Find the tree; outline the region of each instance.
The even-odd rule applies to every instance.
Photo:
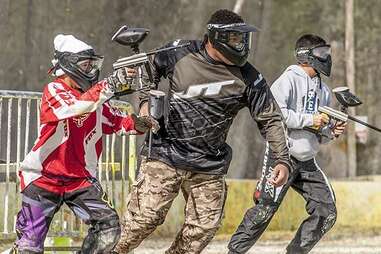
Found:
[[[346,19],[345,34],[346,72],[346,77],[347,85],[351,91],[356,91],[355,86],[355,73],[354,50],[354,21],[353,14],[354,16],[353,5],[353,0],[345,0],[345,15]],[[356,147],[356,140],[354,127],[354,123],[348,121],[347,130],[347,149],[348,157],[347,168],[347,176],[352,177],[357,176],[357,170]],[[349,109],[349,114],[356,115],[354,107]]]

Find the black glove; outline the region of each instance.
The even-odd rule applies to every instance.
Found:
[[[151,130],[155,133],[158,131],[159,127],[159,125],[157,121],[151,117],[149,116],[138,116],[134,114],[131,115],[131,116],[134,122],[134,127],[136,131],[143,133],[147,132]]]
[[[126,68],[121,68],[115,71],[108,77],[106,79],[111,88],[116,96],[119,96],[132,93],[136,90],[132,88],[133,80],[133,78],[128,76]]]

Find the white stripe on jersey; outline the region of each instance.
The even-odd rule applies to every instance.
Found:
[[[54,82],[48,84],[48,90],[51,95],[55,99],[60,103],[60,107],[56,108],[51,105],[50,104],[49,100],[46,100],[49,105],[52,109],[54,113],[59,119],[63,119],[84,114],[85,113],[93,112],[105,101],[111,97],[109,96],[105,96],[104,93],[100,93],[98,101],[93,101],[77,100],[74,95],[65,89],[62,84]],[[57,90],[62,90],[61,94],[57,93]]]
[[[102,137],[102,113],[103,107],[101,107],[96,110],[96,124],[94,127],[85,138],[83,142],[85,167],[87,171],[89,171],[92,176],[96,177],[98,161],[94,158],[98,158],[96,150],[96,144]]]
[[[262,74],[259,74],[258,77],[254,82],[254,86],[258,85],[263,79],[264,81]]]
[[[27,155],[21,164],[20,170],[23,171],[23,175],[26,187],[31,181],[41,176],[42,166],[43,163],[49,155],[61,145],[67,141],[70,135],[67,120],[64,121],[61,121],[57,123],[54,133],[47,139],[43,145],[42,145],[35,151],[31,150]],[[35,144],[39,142],[38,138]],[[29,172],[32,174],[28,176]]]

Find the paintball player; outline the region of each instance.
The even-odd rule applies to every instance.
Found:
[[[293,168],[286,185],[277,187],[272,185],[268,178],[273,170],[275,157],[271,147],[267,146],[264,159],[261,179],[258,183],[254,196],[255,206],[249,209],[232,237],[228,246],[230,253],[246,253],[255,243],[265,230],[281,203],[290,186],[296,191],[303,196],[307,203],[306,207],[309,217],[305,219],[297,231],[296,235],[287,248],[287,254],[301,254],[308,253],[327,231],[331,229],[335,222],[337,217],[334,192],[326,176],[317,163],[315,157],[319,150],[320,144],[326,143],[342,134],[345,128],[345,123],[339,123],[332,127],[327,125],[328,116],[317,112],[318,106],[329,106],[331,99],[331,93],[329,88],[321,79],[320,74],[330,76],[332,63],[331,56],[331,49],[324,39],[316,35],[307,34],[300,37],[296,42],[295,53],[297,64],[289,66],[279,78],[271,85],[271,90],[283,114],[288,130],[291,157]]]
[[[173,201],[181,190],[186,202],[184,223],[166,254],[199,254],[213,238],[221,223],[227,190],[225,182],[225,178],[232,156],[232,150],[226,142],[228,131],[236,114],[244,107],[248,107],[261,132],[274,152],[274,176],[272,180],[276,186],[284,184],[287,180],[290,164],[285,132],[280,109],[276,103],[264,78],[247,60],[250,50],[251,34],[257,29],[245,23],[241,17],[233,12],[223,9],[215,12],[208,21],[206,34],[203,41],[195,40],[177,40],[167,46],[190,43],[189,46],[156,54],[152,62],[156,83],[163,77],[169,79],[168,106],[167,116],[160,120],[161,127],[158,133],[153,135],[151,155],[148,159],[147,145],[143,147],[142,153],[143,157],[137,181],[133,185],[128,201],[127,209],[122,227],[122,236],[115,250],[118,253],[127,253],[135,248],[163,222]],[[143,93],[141,103],[141,115],[148,115],[148,97]]]
[[[99,75],[103,57],[95,54],[94,49],[89,45],[77,39],[73,35],[56,35],[54,42],[55,50],[51,74],[56,77],[54,81],[45,86],[41,101],[41,125],[39,136],[32,149],[23,161],[19,172],[22,194],[22,207],[17,217],[16,229],[18,236],[14,247],[15,253],[43,253],[44,243],[51,222],[54,215],[65,202],[74,213],[90,226],[88,233],[83,242],[81,253],[110,253],[120,237],[120,225],[118,215],[108,199],[99,182],[95,179],[98,159],[102,151],[102,134],[124,134],[130,131],[142,133],[150,129],[150,122],[148,118],[126,116],[106,102],[117,92],[126,92],[129,88],[129,79],[135,74],[125,69],[120,69],[107,78],[98,82]]]

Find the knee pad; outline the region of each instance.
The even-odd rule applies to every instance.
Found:
[[[332,213],[328,215],[325,219],[323,223],[322,232],[323,234],[330,230],[332,228],[336,221],[337,215],[333,213]]]
[[[335,205],[325,205],[317,208],[318,212],[317,210],[318,215],[322,220],[322,224],[321,233],[324,234],[330,230],[332,228],[336,221],[337,215],[337,211]]]
[[[121,232],[120,224],[118,219],[110,219],[112,220],[97,223],[90,228],[88,234],[83,243],[81,252],[82,254],[105,253],[111,253],[113,249],[116,245],[120,238]]]
[[[249,219],[255,226],[258,225],[260,225],[266,223],[271,219],[274,214],[276,210],[277,209],[271,206],[272,205],[264,204],[257,204],[256,206],[250,209],[246,212],[245,218]]]

